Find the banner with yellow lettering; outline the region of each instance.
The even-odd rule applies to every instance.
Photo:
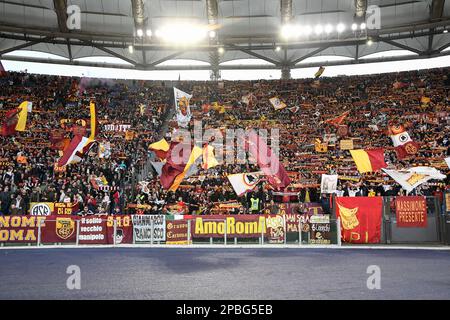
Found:
[[[264,234],[264,237],[271,241],[284,241],[285,232],[284,231],[283,219],[281,215],[210,215],[195,217],[191,222],[191,230],[193,238],[203,238],[208,237],[219,238],[223,238],[226,231],[227,237],[246,238],[257,238]]]
[[[382,197],[336,197],[336,216],[340,218],[341,224],[341,237],[343,242],[358,243],[379,243],[381,238],[381,227],[382,205]]]

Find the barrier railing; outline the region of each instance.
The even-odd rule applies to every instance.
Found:
[[[15,216],[2,225],[0,220],[0,246],[21,245],[34,245],[39,247],[49,245],[73,245],[77,246],[90,245],[107,245],[118,246],[126,244],[168,245],[172,244],[168,236],[169,231],[166,227],[178,220],[167,220],[162,216],[137,216],[140,218],[133,222],[132,216],[117,216],[106,218],[96,216],[80,217],[73,216],[52,218],[25,216]],[[196,228],[196,218],[180,220],[185,226],[185,233],[180,233],[183,237],[181,243],[185,245],[217,244],[224,245],[242,245],[258,243],[262,246],[268,244],[291,245],[295,244],[299,246],[314,245],[311,241],[310,227],[304,228],[310,224],[298,220],[297,225],[297,230],[293,231],[287,228],[288,224],[284,216],[281,225],[274,233],[266,223],[268,217],[258,216],[252,218],[264,219],[258,231],[255,221],[242,226],[235,222],[227,219],[211,219],[205,218],[201,220],[212,230],[204,232],[212,232],[203,236]],[[329,221],[337,232],[330,232],[328,239],[324,240],[323,244],[341,245],[339,219]],[[239,228],[248,228],[248,234],[237,234]]]

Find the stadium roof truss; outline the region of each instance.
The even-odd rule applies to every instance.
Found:
[[[450,55],[450,31],[450,1],[438,0],[115,0],[0,0],[0,59],[10,60],[122,68],[133,68],[140,70],[212,70],[212,78],[219,78],[221,69],[281,69],[284,77],[289,77],[290,69],[308,67],[412,59]],[[191,21],[204,25],[215,32],[193,45],[168,43],[164,38],[155,36],[155,32],[162,25],[176,21]],[[281,32],[284,25],[313,27],[309,35],[286,39]],[[67,7],[75,5],[80,9],[80,29],[70,29],[66,23],[69,17]],[[15,50],[31,50],[58,55],[66,59],[53,59],[14,55]],[[407,55],[369,59],[361,59],[367,55],[390,50],[407,50]],[[93,56],[118,58],[125,63],[102,63],[85,61],[81,58]],[[173,59],[187,59],[207,62],[201,65],[170,65],[165,62]],[[379,13],[378,28],[359,28],[360,24],[376,17],[373,13],[374,8]],[[234,60],[255,58],[264,63],[250,65],[222,64]],[[318,25],[335,27],[341,23],[346,24],[346,31],[333,32],[314,29]],[[320,56],[341,56],[349,59],[315,62],[308,62],[308,58]],[[145,34],[147,29],[153,30],[152,37]],[[350,28],[352,24],[358,26],[355,31]]]

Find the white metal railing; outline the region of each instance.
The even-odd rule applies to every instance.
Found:
[[[298,229],[298,246],[304,246],[304,233],[307,234],[306,244],[310,244],[310,231],[303,231],[305,225],[300,218],[297,225]],[[42,242],[43,236],[43,231],[46,230],[42,228],[43,223],[48,222],[55,222],[58,220],[38,220],[37,229],[36,246],[41,246],[45,244]],[[228,226],[227,219],[204,219],[204,221],[210,221],[223,222],[223,245],[229,245],[228,237],[231,235],[228,233]],[[336,237],[336,245],[341,246],[342,244],[341,237],[340,218],[330,221],[331,225],[334,221],[336,228],[336,232],[334,233]],[[186,243],[189,245],[194,243],[194,238],[192,232],[192,226],[191,224],[193,220],[185,220],[187,223],[187,230]],[[117,242],[117,237],[118,223],[116,219],[112,219],[113,226],[112,245],[115,246],[119,245]],[[75,220],[76,228],[75,245],[80,246],[80,241],[81,219]],[[150,245],[155,245],[155,231],[156,229],[154,220],[151,220],[149,228],[150,232]],[[284,238],[281,242],[285,245],[288,243],[287,238],[288,232],[287,228],[288,224],[284,215],[283,218],[283,224]],[[264,226],[261,230],[261,234],[256,238],[261,246],[264,246],[265,242],[266,232]],[[132,244],[136,244],[136,231],[132,224],[130,224],[132,235]],[[210,236],[209,239],[209,244],[214,244],[214,237]],[[234,235],[234,244],[237,245],[239,237]],[[102,219],[102,223],[109,221],[106,219]],[[0,242],[0,246],[4,246],[4,242]],[[106,236],[108,237],[108,232],[104,231]],[[161,241],[157,240],[157,244],[161,244]],[[56,243],[61,245],[64,241]],[[161,239],[159,234],[157,238]],[[111,243],[109,239],[107,242]],[[144,244],[147,241],[143,241]]]

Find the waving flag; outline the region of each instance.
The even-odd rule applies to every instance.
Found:
[[[1,61],[0,62],[0,77],[6,77],[7,75],[7,73],[4,68]]]
[[[253,173],[248,173],[232,174],[227,176],[228,179],[237,195],[241,196],[247,192],[254,190],[260,180],[260,177],[261,173],[259,172],[251,172]]]
[[[214,147],[213,147],[210,145],[206,144],[202,150],[203,158],[202,168],[205,170],[209,169],[218,165],[219,164],[217,160],[214,155]]]
[[[419,145],[411,139],[408,132],[405,129],[403,125],[395,125],[389,127],[388,131],[389,133],[399,159],[403,159],[409,156],[413,155],[417,153],[419,149]]]
[[[448,167],[450,168],[450,157],[445,158],[445,161]]]
[[[157,157],[161,159],[161,160],[166,159],[168,150],[170,149],[170,146],[168,142],[163,138],[163,139],[149,145],[149,149],[153,151]]]
[[[324,121],[326,122],[324,123],[328,123],[333,125],[337,127],[343,123],[343,122],[349,114],[351,112],[347,111],[345,112],[339,116],[335,118]]]
[[[249,94],[242,96],[242,97],[241,101],[245,104],[249,106],[250,106],[254,103],[255,103],[257,99],[256,98],[253,93],[249,93]]]
[[[90,103],[90,115],[91,117],[90,122],[91,126],[90,128],[91,132],[89,137],[85,137],[77,135],[70,141],[69,145],[65,148],[63,152],[63,156],[58,160],[58,166],[61,167],[66,165],[80,162],[83,158],[88,152],[94,143],[99,130],[98,127],[97,114],[96,107],[94,103]]]
[[[183,147],[179,142],[171,142],[169,150],[167,152],[166,158],[166,162],[162,168],[162,172],[160,177],[160,181],[163,188],[167,190],[171,188],[177,176],[183,173],[190,156],[190,153],[186,154],[188,150],[191,151],[190,146]],[[177,150],[178,152],[174,151]]]
[[[21,132],[25,131],[26,127],[27,118],[28,112],[31,112],[32,108],[32,102],[24,101],[26,102],[22,102],[18,108],[19,113],[18,114],[18,119],[17,124],[15,128],[16,131],[21,131]]]
[[[403,187],[403,189],[407,191],[407,193],[411,192],[415,188],[424,183],[432,179],[442,180],[446,178],[446,175],[443,174],[438,170],[432,167],[413,167],[408,169],[402,170],[395,170],[381,169]]]
[[[285,108],[286,106],[287,105],[283,102],[277,97],[272,97],[274,98],[270,98],[269,100],[272,105],[276,110],[280,110]]]
[[[190,100],[192,97],[192,95],[186,93],[174,87],[174,98],[176,111],[176,115],[177,121],[179,126],[183,127],[187,127],[191,119]]]
[[[174,180],[169,189],[169,191],[171,191],[175,192],[187,174],[191,167],[202,154],[203,153],[201,148],[197,146],[194,146],[191,152],[188,160],[182,172],[176,176]]]
[[[280,162],[278,156],[272,152],[271,148],[267,146],[266,142],[254,131],[252,130],[249,135],[248,140],[246,144],[247,149],[256,161],[258,165],[265,175],[270,185],[277,189],[287,187],[291,181],[285,169]]]
[[[378,148],[380,149],[363,150],[365,149],[350,150],[351,155],[356,164],[357,168],[360,173],[379,171],[382,168],[386,168],[387,166],[384,159],[384,149]]]
[[[320,66],[318,70],[315,74],[314,76],[316,80],[318,78],[323,74],[324,70],[325,72],[325,67],[321,66]]]
[[[1,135],[6,136],[14,135],[16,131],[25,131],[26,127],[27,118],[28,112],[31,112],[32,108],[32,102],[24,101],[15,109],[11,110],[6,113],[2,128]]]

